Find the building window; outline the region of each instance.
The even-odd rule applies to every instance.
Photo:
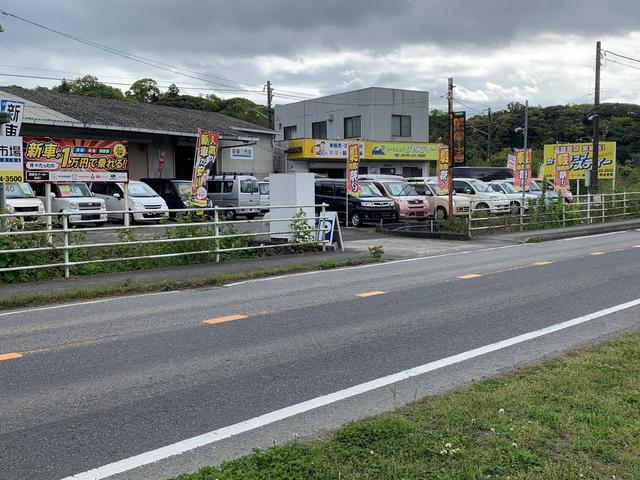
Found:
[[[392,136],[403,137],[411,137],[411,116],[399,115],[392,115]]]
[[[422,177],[422,168],[418,167],[403,167],[402,172],[403,176],[406,177]]]
[[[293,125],[295,126],[285,126],[284,129],[284,140],[288,140],[295,139],[297,136],[297,126]]]
[[[368,174],[368,166],[359,166],[358,169],[358,173],[364,175]]]
[[[396,173],[396,169],[393,167],[381,167],[380,170],[380,174],[385,175],[395,175]]]
[[[344,138],[357,138],[361,137],[361,118],[359,115],[354,117],[350,117],[344,118]]]
[[[321,122],[316,122],[312,123],[312,138],[317,139],[327,139],[327,124],[326,120]]]

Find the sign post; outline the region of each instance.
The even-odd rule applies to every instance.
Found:
[[[9,100],[0,100],[0,201],[0,213],[4,213],[6,206],[6,201],[5,182],[24,182],[23,171],[22,146],[22,139],[19,135],[21,126],[24,109],[24,103],[19,101]],[[5,229],[5,219],[3,216],[0,222],[0,228]]]

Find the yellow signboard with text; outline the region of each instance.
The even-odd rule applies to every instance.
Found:
[[[575,143],[573,144],[553,144],[544,146],[544,169],[543,176],[548,179],[554,179],[556,175],[556,163],[559,156],[563,159],[566,154],[569,158],[569,172],[571,180],[585,180],[586,172],[592,169],[593,151],[593,147],[591,143]],[[614,179],[616,168],[616,142],[601,142],[599,145],[599,156],[598,179]]]
[[[422,142],[391,142],[357,141],[322,139],[296,139],[288,141],[288,155],[291,160],[302,159],[347,159],[349,145],[358,144],[360,148],[360,159],[368,161],[402,161],[438,161],[439,144]]]
[[[398,160],[437,161],[439,154],[439,144],[431,143],[405,142],[383,142],[365,141],[365,158],[368,160]]]

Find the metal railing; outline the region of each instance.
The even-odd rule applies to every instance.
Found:
[[[326,211],[327,204],[270,206],[264,218],[254,218],[256,207],[222,207],[202,208],[124,211],[82,210],[81,215],[119,215],[123,224],[106,224],[102,226],[88,226],[95,222],[103,223],[103,219],[85,220],[76,224],[72,219],[78,220],[79,211],[66,211],[55,213],[29,212],[0,213],[0,273],[48,269],[64,269],[64,277],[69,278],[72,268],[88,265],[205,256],[207,261],[220,261],[223,256],[235,253],[264,251],[286,247],[298,248],[309,245],[317,246],[325,252],[333,225]],[[124,215],[132,215],[142,213],[160,216],[146,221],[161,220],[157,223],[126,223]],[[224,213],[230,210],[241,216],[248,215],[247,219],[224,220]],[[275,213],[286,209],[296,211],[295,215],[279,215]],[[296,216],[299,212],[312,209],[313,215]],[[32,221],[24,221],[22,217],[27,217]]]
[[[624,192],[590,195],[584,195],[574,196],[571,203],[567,203],[563,198],[559,199],[551,197],[543,198],[529,203],[526,209],[519,214],[499,215],[487,215],[485,210],[475,209],[471,211],[468,224],[468,233],[470,237],[490,234],[496,232],[509,232],[583,225],[635,218],[640,218],[640,192]]]

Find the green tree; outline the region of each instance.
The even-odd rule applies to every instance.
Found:
[[[126,93],[126,97],[143,103],[152,103],[157,102],[160,97],[160,91],[155,80],[148,78],[144,78],[134,82]]]
[[[103,98],[120,99],[125,99],[123,92],[119,89],[99,82],[97,77],[89,75],[83,77],[72,81],[63,80],[61,84],[52,88],[53,91],[61,93],[68,93],[76,95],[90,96]]]

